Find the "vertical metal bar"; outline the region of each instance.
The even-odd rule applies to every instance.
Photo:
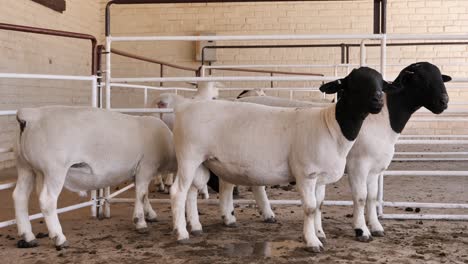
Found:
[[[102,218],[104,214],[104,210],[103,203],[102,199],[104,195],[104,193],[103,189],[99,189],[98,192],[98,200],[99,198],[98,206],[99,204],[98,209],[98,217],[101,218]]]
[[[273,88],[274,88],[274,82],[272,81],[270,81],[270,87]],[[272,73],[270,73],[270,76],[272,77],[275,75]]]
[[[365,40],[362,40],[360,46],[360,65],[361,67],[366,65],[366,51]]]
[[[147,100],[148,102],[148,92],[147,88],[144,88],[144,106],[145,108],[148,107]]]
[[[106,218],[110,218],[110,197],[109,199],[110,193],[110,187],[106,187],[104,196],[105,194],[104,210],[104,214]]]
[[[97,76],[95,75],[92,81],[92,88],[91,101],[92,107],[98,107],[98,93],[97,80]]]
[[[162,64],[160,64],[160,76],[161,78],[164,77],[164,65]],[[160,82],[160,87],[163,87],[164,83],[162,82]]]
[[[111,75],[111,37],[109,36],[107,37],[106,38],[106,106],[105,104],[106,109],[110,109],[111,107],[111,85],[110,87]]]
[[[386,52],[387,42],[387,38],[386,34],[381,35],[383,36],[381,40],[381,58],[380,69],[382,77],[385,81],[386,77]]]
[[[341,43],[341,63],[344,64],[345,62],[345,44],[343,43]]]
[[[387,14],[387,0],[381,0],[381,33],[382,33],[386,34],[386,30]]]
[[[348,45],[346,45],[346,63],[349,64],[350,62],[350,46]]]
[[[379,217],[383,216],[383,191],[384,177],[382,172],[379,176],[378,183],[378,215]]]
[[[290,90],[289,92],[289,96],[290,100],[293,100],[293,90]]]
[[[375,34],[379,34],[381,33],[380,26],[380,4],[381,0],[374,0],[374,8],[373,25],[373,33]]]
[[[91,200],[94,202],[92,206],[91,207],[91,215],[92,217],[96,217],[97,215],[97,207],[96,192],[97,194],[96,190],[92,190],[91,193]]]
[[[205,69],[204,65],[202,65],[199,70],[200,76],[201,77],[205,77]]]

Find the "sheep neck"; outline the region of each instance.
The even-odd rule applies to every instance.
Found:
[[[357,137],[364,121],[366,117],[367,117],[369,113],[364,111],[360,111],[350,102],[344,98],[343,98],[337,102],[336,106],[335,117],[340,127],[342,133],[346,139],[350,141],[354,141]]]
[[[409,93],[405,89],[399,93],[393,94],[387,94],[387,107],[389,114],[390,124],[393,131],[397,133],[401,133],[408,122],[413,113],[417,111],[421,106],[417,101],[418,97]]]

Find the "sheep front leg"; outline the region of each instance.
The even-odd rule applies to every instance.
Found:
[[[57,200],[60,193],[62,189],[64,184],[67,171],[66,169],[50,169],[46,171],[45,170],[44,175],[43,186],[39,196],[39,200],[41,211],[44,216],[45,221],[49,232],[49,238],[53,239],[55,243],[56,249],[59,250],[68,247],[68,242],[62,231],[57,212]]]
[[[171,202],[171,206],[173,218],[174,232],[176,234],[178,242],[182,243],[189,239],[189,234],[186,227],[185,208],[188,191],[192,183],[195,176],[195,170],[199,167],[201,163],[194,163],[188,162],[184,163],[185,159],[178,157],[179,162],[178,167],[178,172],[173,185],[170,190]]]
[[[352,192],[354,210],[353,211],[353,226],[355,231],[356,239],[361,242],[371,242],[372,238],[371,234],[366,225],[365,217],[364,212],[367,195],[367,188],[366,183],[368,171],[363,169],[359,170],[348,171],[349,179]]]
[[[325,195],[326,186],[324,185],[318,185],[316,188],[316,193],[317,205],[315,217],[315,228],[316,234],[319,239],[322,243],[326,243],[326,236],[323,230],[322,223],[322,215],[321,211]]]
[[[29,211],[28,213],[29,198],[33,188],[34,180],[35,175],[31,168],[26,165],[19,159],[18,160],[17,169],[18,173],[18,177],[15,189],[13,193],[14,204],[15,208],[15,213],[18,231],[18,235],[23,239],[18,242],[18,247],[22,248],[26,248],[35,247],[39,245],[32,231],[31,224],[29,220]]]
[[[276,223],[276,220],[275,215],[271,208],[271,206],[266,193],[265,186],[252,186],[252,190],[256,203],[257,204],[264,219],[264,222],[269,223]]]
[[[297,180],[298,184],[298,189],[302,199],[303,208],[304,212],[304,226],[303,233],[306,245],[306,250],[311,252],[318,253],[323,250],[323,245],[316,235],[315,227],[315,223],[317,204],[316,195],[316,191],[317,177],[308,177],[306,178]]]
[[[367,204],[366,212],[369,226],[370,226],[372,236],[379,237],[384,237],[384,230],[378,219],[377,211],[376,209],[377,205],[378,185],[378,181],[380,174],[376,174],[374,175],[369,175],[367,185],[368,194],[367,195],[367,201],[366,206]]]
[[[233,193],[234,185],[230,183],[226,182],[222,180],[219,180],[219,184],[220,190],[219,194],[220,198],[220,202],[219,204],[220,206],[221,216],[225,226],[230,227],[236,227],[236,218],[234,213],[233,198]]]

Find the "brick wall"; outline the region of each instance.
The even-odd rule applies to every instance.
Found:
[[[114,36],[123,35],[192,35],[204,32],[211,32],[219,34],[289,34],[372,33],[373,0],[362,1],[241,3],[209,4],[183,4],[112,6],[112,32]],[[66,74],[88,74],[90,61],[88,54],[89,45],[88,41],[67,41],[55,38],[0,31],[0,51],[3,56],[0,62],[0,72],[20,72]],[[388,33],[464,33],[468,31],[468,0],[391,0],[388,5]],[[62,14],[53,11],[27,0],[0,0],[2,8],[1,22],[38,26],[94,34],[103,40],[104,8],[107,0],[67,0],[67,10]],[[9,109],[27,105],[31,106],[47,104],[90,104],[88,83],[45,81],[32,81],[28,82],[2,79],[0,83],[0,109]],[[297,49],[234,50],[218,50],[217,64],[321,64],[340,63],[340,48],[303,48]],[[114,43],[114,48],[174,63],[197,67],[199,63],[194,61],[195,47],[194,42],[139,42],[135,43]],[[388,49],[388,64],[407,64],[425,59],[439,65],[451,63],[466,63],[468,49],[464,46],[438,47],[425,46],[421,47],[392,47]],[[113,56],[113,77],[125,77],[159,76],[159,66]],[[409,125],[407,133],[468,133],[464,124],[427,123]],[[143,102],[143,92],[126,89],[114,89],[112,101],[113,107],[141,107]],[[10,146],[16,124],[11,118],[0,118],[0,147]],[[445,73],[458,77],[467,77],[466,66],[462,65],[440,66]],[[379,64],[379,48],[368,48],[368,64]],[[468,94],[462,89],[450,91],[453,102],[467,100]],[[268,87],[269,83],[246,83],[227,84],[230,86]],[[193,75],[180,70],[165,69],[165,76]],[[332,74],[333,70],[324,68],[320,69],[302,69],[299,71]],[[0,167],[12,164],[10,155],[0,155]],[[351,48],[351,63],[359,63],[358,48]],[[296,86],[307,87],[318,83],[301,83],[285,84],[275,83],[276,86]],[[302,99],[320,96],[316,93],[298,93],[295,98]],[[332,41],[278,41],[272,43],[323,43]],[[230,41],[217,44],[260,44],[273,42],[236,42]],[[394,76],[402,67],[388,67],[388,77]],[[216,71],[215,75],[238,75],[240,74]],[[235,96],[237,92],[223,93],[224,97]],[[284,92],[271,94],[286,96],[290,95]],[[150,100],[158,94],[151,92]]]
[[[236,3],[217,4],[151,5],[116,6],[112,7],[112,35],[193,35],[202,32],[212,32],[218,34],[291,34],[372,33],[373,1],[357,1],[315,2]],[[456,0],[388,0],[388,18],[387,33],[419,33],[450,34],[467,32],[468,28],[468,1]],[[298,49],[230,50],[218,50],[216,64],[321,64],[340,63],[340,48],[303,48]],[[450,63],[467,63],[468,51],[466,45],[448,46],[388,47],[388,64],[408,64],[418,61],[429,61],[440,66],[444,73],[457,77],[467,77],[466,65],[446,65]],[[115,43],[114,47],[142,55],[191,66],[200,66],[194,59],[194,42],[139,42],[137,43]],[[159,76],[159,66],[136,62],[115,56],[113,62],[113,76],[126,77]],[[407,133],[466,133],[465,124],[427,123],[418,123],[409,125]],[[129,99],[134,106],[142,102],[142,93],[122,89],[121,93],[116,91],[113,103],[120,106],[128,104]],[[368,47],[367,64],[378,69],[380,55],[379,48]],[[468,94],[462,89],[450,89],[451,101],[463,101],[468,99]],[[270,82],[254,83],[230,83],[227,86],[268,87]],[[332,69],[280,69],[285,70],[323,73],[328,75],[333,73]],[[390,79],[396,76],[403,66],[388,66],[387,75]],[[359,48],[351,48],[350,63],[359,63]],[[297,92],[295,96],[299,99],[321,96],[316,93]],[[216,44],[259,44],[272,42],[229,41]],[[277,41],[273,43],[329,43],[334,41]],[[319,83],[296,83],[291,84],[275,83],[276,86],[296,86],[305,87]],[[180,76],[186,73],[175,70],[165,70],[166,76]],[[232,73],[215,71],[214,75],[250,75],[245,73]],[[222,93],[226,97],[234,97],[238,92]],[[271,92],[270,94],[289,96],[288,92]],[[335,41],[336,42],[359,43],[355,41]]]
[[[0,30],[0,72],[79,75],[89,75],[91,66],[91,42],[86,40],[69,40],[61,38]],[[67,0],[67,10],[63,13],[59,13],[29,0],[0,0],[1,11],[0,22],[84,33],[101,36],[102,26],[98,23],[101,19],[100,3],[92,0]],[[28,81],[8,79],[0,79],[0,110],[16,109],[23,106],[34,106],[54,104],[79,105],[90,105],[90,82],[33,80]],[[0,147],[12,147],[14,133],[17,128],[15,117],[0,117]],[[11,154],[0,154],[0,168],[14,165]]]

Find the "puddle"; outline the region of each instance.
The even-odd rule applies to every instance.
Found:
[[[244,243],[239,243],[227,245],[224,248],[224,254],[228,256],[235,257],[257,256],[258,257],[273,257],[284,256],[288,255],[297,248],[303,247],[303,244],[297,241],[287,240],[288,241],[274,242],[266,242]]]

